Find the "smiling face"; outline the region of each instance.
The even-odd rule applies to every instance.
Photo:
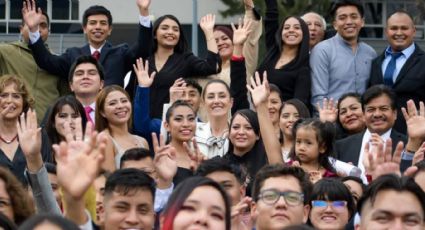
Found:
[[[289,17],[284,23],[282,31],[282,40],[284,45],[291,46],[298,46],[301,42],[303,38],[303,34],[300,22],[295,18],[293,17]]]
[[[293,125],[299,118],[299,113],[295,106],[291,104],[284,104],[281,112],[279,124],[281,130],[284,135],[288,137],[292,137],[292,131]]]
[[[254,130],[249,122],[246,118],[239,114],[237,114],[233,119],[230,129],[229,138],[230,142],[232,143],[234,148],[233,151],[236,154],[243,154],[251,150],[254,146],[256,142],[259,138],[254,131]]]
[[[205,107],[207,108],[207,112],[209,117],[218,117],[227,116],[233,104],[233,101],[228,90],[226,86],[221,83],[216,82],[216,83],[209,83],[205,89],[204,98]]]
[[[100,110],[102,116],[107,119],[110,124],[124,124],[128,123],[129,119],[131,118],[132,110],[132,106],[130,101],[128,97],[123,92],[116,90],[111,92],[107,95],[107,96],[105,100],[104,108]]]
[[[199,109],[199,108],[201,101],[201,97],[199,92],[195,87],[191,86],[187,86],[183,92],[182,96],[182,100],[186,102],[192,107],[195,112],[196,113]]]
[[[373,230],[396,229],[423,230],[425,226],[424,219],[424,212],[417,197],[409,191],[398,192],[393,190],[381,190],[376,195],[372,205],[370,199],[362,206],[362,216],[360,226],[355,228],[358,230]]]
[[[71,130],[75,130],[76,120],[78,118],[82,116],[69,105],[65,104],[55,116],[54,121],[54,125],[57,132],[61,137],[64,141],[66,135],[65,126],[66,124],[70,124]]]
[[[393,52],[399,52],[405,49],[411,45],[416,34],[416,31],[413,20],[405,13],[396,13],[388,18],[387,22],[387,26],[385,30],[386,36],[389,43]]]
[[[15,83],[10,83],[3,88],[2,92],[0,92],[0,107],[3,119],[17,119],[22,112],[23,111],[23,107],[24,101],[23,96],[21,92],[18,92],[17,87]]]
[[[70,83],[70,88],[75,94],[77,98],[80,96],[91,96],[96,95],[102,89],[103,85],[103,80],[101,80],[99,73],[95,65],[91,63],[80,63],[76,68],[73,75],[72,80]]]
[[[180,32],[181,34],[180,28],[177,22],[169,18],[165,18],[159,25],[157,30],[154,32],[155,38],[157,41],[158,46],[160,46],[169,49],[173,49],[177,44],[180,38]]]
[[[148,230],[153,229],[155,219],[155,215],[153,207],[153,199],[152,194],[150,191],[143,189],[137,189],[139,190],[131,191],[125,195],[113,191],[112,194],[105,196],[104,206],[105,206],[104,218],[105,222],[105,230],[137,229],[143,229]]]
[[[295,143],[295,153],[301,164],[302,163],[318,163],[319,155],[325,152],[325,148],[321,147],[318,141],[316,130],[309,127],[299,127],[296,132]]]
[[[271,229],[281,229],[287,226],[302,224],[307,221],[309,210],[309,206],[302,203],[298,205],[288,205],[283,197],[279,197],[278,201],[272,205],[266,204],[262,199],[258,199],[251,207],[251,212],[256,220],[256,229],[260,230]],[[303,193],[299,182],[294,176],[280,176],[278,177],[271,177],[265,180],[260,190],[261,191],[273,189],[282,192],[292,192]]]
[[[318,43],[323,40],[325,32],[325,26],[322,19],[318,14],[311,12],[302,16],[302,18],[306,23],[308,27],[309,31],[310,39],[309,44],[311,50],[317,43]]]
[[[386,132],[391,128],[392,128],[394,124],[397,117],[397,110],[391,107],[391,100],[386,94],[382,94],[382,95],[375,98],[371,100],[365,105],[364,110],[364,114],[367,127],[371,133],[377,133],[381,135]]]
[[[181,208],[177,214],[174,219],[173,226],[173,230],[194,229],[203,229],[220,230],[224,230],[226,225],[225,222],[226,211],[224,199],[218,190],[210,186],[200,186],[193,190],[193,191],[184,202]],[[204,198],[208,197],[208,199]]]
[[[103,45],[106,40],[110,35],[112,30],[112,26],[110,25],[109,25],[107,16],[102,14],[97,14],[99,15],[92,15],[87,18],[87,22],[86,26],[83,27],[83,30],[86,35],[89,42],[92,46],[97,48]]]
[[[312,206],[310,213],[310,220],[315,229],[320,230],[343,230],[348,222],[349,218],[349,211],[347,205],[343,206],[332,206],[328,200],[328,205],[325,207],[320,207]]]
[[[282,105],[282,101],[278,92],[272,91],[269,96],[268,99],[268,105],[269,117],[274,125],[275,124],[279,121],[279,112],[280,108]]]
[[[364,115],[362,111],[361,104],[356,97],[346,97],[339,103],[338,114],[341,125],[348,133],[357,133],[363,130],[364,130],[365,126]]]
[[[357,7],[348,5],[350,6],[342,6],[337,9],[335,14],[335,18],[333,24],[334,28],[341,37],[345,40],[350,42],[358,40],[359,33],[361,29],[364,25],[364,20],[358,11]]]
[[[232,41],[226,34],[219,30],[215,30],[214,33],[214,38],[217,44],[218,48],[219,54],[222,60],[229,60],[233,53],[233,43]]]
[[[170,133],[172,142],[173,141],[186,142],[191,140],[194,135],[196,128],[196,117],[193,111],[190,107],[184,105],[175,107],[168,121],[165,122],[164,125],[167,131]]]

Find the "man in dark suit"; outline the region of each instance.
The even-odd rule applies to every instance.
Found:
[[[359,167],[364,173],[364,166],[362,161],[365,156],[364,153],[364,146],[369,142],[372,146],[377,142],[383,142],[390,138],[392,139],[393,149],[401,141],[407,143],[407,137],[393,129],[393,126],[397,117],[396,103],[396,95],[391,89],[383,85],[376,85],[368,89],[362,96],[362,107],[367,128],[364,132],[350,136],[336,142],[336,151],[338,159],[345,162],[350,162]],[[420,147],[416,146],[413,149],[405,148],[414,151],[404,151],[402,156],[401,169],[402,171],[411,165],[414,152]],[[405,146],[407,147],[411,146],[411,142]]]
[[[384,84],[393,89],[396,95],[396,105],[398,112],[397,119],[393,129],[406,134],[406,125],[400,109],[406,106],[406,102],[411,98],[417,106],[420,101],[425,101],[425,52],[413,41],[416,31],[412,17],[406,11],[397,11],[390,16],[387,20],[387,25],[385,31],[389,44],[384,53],[375,59],[372,64],[369,86],[380,84]]]
[[[41,10],[36,8],[34,1],[27,0],[24,4],[23,11],[23,17],[30,30],[30,44],[29,46],[33,53],[34,59],[39,66],[51,73],[62,77],[67,78],[71,66],[77,58],[83,55],[91,55],[96,58],[103,67],[105,72],[105,85],[117,84],[124,87],[124,78],[127,72],[132,70],[132,65],[138,57],[147,57],[148,53],[144,54],[138,51],[144,50],[137,47],[145,45],[152,39],[140,36],[141,31],[145,28],[150,26],[150,22],[148,8],[150,4],[150,0],[137,0],[137,5],[139,9],[140,15],[139,37],[136,45],[130,48],[127,44],[123,44],[115,46],[106,41],[112,31],[112,16],[109,10],[102,6],[95,5],[90,7],[84,12],[83,19],[83,30],[88,40],[88,44],[82,47],[74,47],[67,50],[60,56],[51,54],[45,47],[38,31],[41,14]]]

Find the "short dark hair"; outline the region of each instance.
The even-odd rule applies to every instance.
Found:
[[[121,169],[125,161],[138,161],[149,157],[150,158],[152,159],[152,155],[151,155],[149,150],[145,148],[141,148],[137,147],[139,148],[132,148],[125,151],[121,158],[120,163],[120,167]]]
[[[183,80],[185,81],[185,82],[187,86],[190,86],[194,88],[198,91],[199,95],[203,94],[202,93],[202,87],[197,81],[193,79],[188,78]]]
[[[105,185],[105,199],[109,196],[114,192],[124,195],[126,195],[132,192],[140,190],[148,190],[152,195],[153,200],[155,196],[155,187],[153,179],[144,172],[140,170],[132,168],[127,168],[125,169],[120,169],[113,172],[107,179]]]
[[[356,7],[359,13],[362,18],[364,17],[364,9],[362,4],[357,0],[337,0],[333,5],[331,9],[330,14],[335,21],[336,15],[336,11],[341,7],[348,6],[352,6]]]
[[[89,55],[84,55],[79,57],[78,57],[71,66],[70,69],[68,77],[68,81],[71,82],[73,81],[73,78],[75,70],[80,64],[87,63],[89,63],[94,64],[99,74],[101,80],[104,80],[104,70],[100,63],[93,57]]]
[[[200,164],[195,173],[195,175],[206,177],[209,174],[216,172],[226,172],[230,173],[235,176],[238,182],[242,185],[245,183],[246,177],[245,173],[243,171],[240,167],[240,166],[235,164],[231,164],[227,159],[219,157],[214,157],[214,158],[204,161]]]
[[[33,216],[24,222],[19,228],[21,230],[31,230],[40,225],[47,222],[52,224],[58,227],[63,230],[78,230],[80,229],[78,225],[77,225],[73,222],[67,219],[60,215],[48,214],[38,214]]]
[[[423,160],[419,162],[414,165],[415,166],[417,167],[417,170],[412,177],[413,178],[415,178],[417,175],[418,174],[422,172],[425,172],[425,160]]]
[[[230,230],[230,223],[231,225],[230,216],[230,200],[226,192],[221,185],[214,181],[208,178],[196,176],[186,179],[178,185],[171,195],[163,212],[162,211],[163,219],[163,229],[171,229],[175,218],[178,213],[182,208],[183,205],[186,200],[195,189],[202,186],[208,186],[213,188],[217,190],[221,195],[224,201],[225,205],[225,214],[224,218],[225,224],[225,229]]]
[[[364,205],[367,201],[371,201],[372,207],[380,191],[385,191],[392,190],[398,192],[408,192],[415,196],[419,201],[420,205],[421,205],[425,220],[425,193],[419,186],[419,185],[414,182],[413,178],[405,177],[400,177],[394,174],[388,174],[379,177],[371,183],[363,194],[358,203],[358,213],[362,216],[362,209]]]
[[[278,86],[272,83],[269,84],[270,92],[270,93],[274,92],[278,93],[279,97],[281,101],[282,102],[283,102],[282,93],[282,92]]]
[[[304,205],[308,204],[308,199],[310,196],[312,189],[312,184],[309,179],[309,176],[302,168],[280,164],[276,164],[272,165],[267,165],[260,169],[255,178],[252,192],[254,201],[257,201],[260,191],[263,186],[266,179],[274,177],[291,176],[297,179],[301,188],[302,192],[304,195]]]
[[[351,193],[347,187],[339,180],[335,178],[323,178],[313,185],[312,192],[309,201],[317,200],[338,201],[347,201],[347,208],[350,214],[350,218],[355,214],[356,210],[354,199]]]
[[[361,178],[354,176],[346,176],[341,178],[340,177],[341,182],[351,181],[355,181],[357,183],[361,186],[363,192],[366,188],[366,186],[363,182]]]
[[[380,84],[381,85],[376,85],[372,86],[365,91],[361,98],[361,101],[363,112],[365,112],[365,107],[370,101],[379,97],[383,95],[386,95],[390,100],[390,105],[393,110],[397,109],[396,108],[396,95],[394,91],[390,88],[384,85]]]
[[[88,22],[88,17],[94,15],[104,15],[108,18],[108,22],[109,26],[112,26],[112,17],[111,13],[108,9],[103,6],[97,5],[92,5],[94,6],[90,6],[88,9],[87,8],[83,14],[83,24],[84,28],[87,24]]]

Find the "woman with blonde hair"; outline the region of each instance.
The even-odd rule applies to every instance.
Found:
[[[23,183],[27,183],[24,177],[24,173],[26,165],[26,161],[23,153],[19,145],[18,133],[17,128],[17,123],[22,113],[27,111],[32,108],[35,102],[29,93],[28,88],[22,80],[17,75],[5,75],[0,77],[0,166],[7,168]],[[47,135],[43,132],[42,139],[42,148],[41,153],[44,162],[51,162],[52,160],[49,143]]]

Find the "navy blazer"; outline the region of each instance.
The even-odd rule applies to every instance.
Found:
[[[396,103],[398,112],[397,115],[397,119],[393,129],[405,134],[407,133],[407,129],[404,118],[401,111],[401,107],[406,107],[406,102],[412,98],[419,109],[419,101],[425,101],[425,52],[415,43],[415,50],[405,63],[400,71],[394,84],[393,89],[397,96]],[[383,84],[382,64],[385,58],[385,52],[372,61],[372,65],[369,86],[380,84]]]
[[[103,68],[105,77],[104,81],[105,85],[110,85],[115,84],[123,87],[124,83],[124,77],[129,71],[133,69],[132,65],[138,57],[146,58],[149,53],[142,53],[147,49],[141,49],[141,45],[147,45],[152,39],[146,35],[146,34],[151,35],[151,33],[142,32],[147,29],[139,24],[139,34],[137,43],[131,47],[126,43],[114,46],[108,42],[106,42],[101,51],[100,57],[99,61]],[[29,45],[37,65],[50,73],[62,77],[60,78],[68,79],[70,68],[74,61],[79,57],[83,55],[91,55],[89,43],[82,47],[73,47],[66,50],[64,54],[58,55],[51,54],[46,48],[40,36],[36,43]]]
[[[360,152],[362,144],[362,140],[365,133],[365,131],[360,133],[352,135],[340,140],[336,141],[335,145],[335,149],[337,157],[337,159],[346,162],[351,162],[357,166],[359,162]],[[393,128],[389,137],[392,139],[392,145],[393,151],[400,140],[405,144],[407,143],[407,136],[396,131]],[[400,167],[401,171],[403,171],[410,166],[411,166],[412,162],[411,160],[402,160]]]

